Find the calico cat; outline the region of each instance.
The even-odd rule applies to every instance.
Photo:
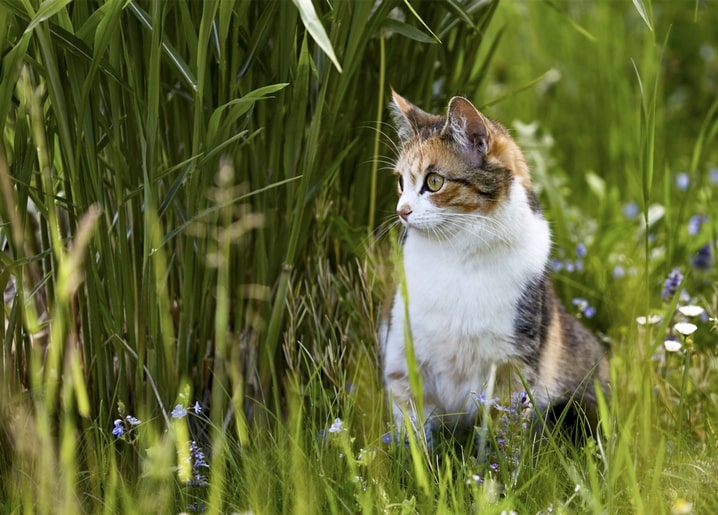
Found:
[[[528,386],[532,399],[549,423],[562,416],[564,406],[571,405],[577,414],[595,415],[596,381],[605,392],[608,370],[604,347],[577,320],[564,311],[546,274],[551,244],[550,229],[531,187],[531,178],[524,156],[505,128],[481,114],[465,97],[452,97],[445,117],[426,113],[393,91],[393,112],[400,142],[396,165],[399,199],[396,211],[405,229],[402,252],[408,307],[399,285],[379,328],[385,386],[391,398],[395,423],[402,428],[405,412],[431,432],[439,426],[472,427],[481,411],[481,402],[487,395],[504,399]],[[404,330],[408,332],[423,388],[422,403],[412,397]]]

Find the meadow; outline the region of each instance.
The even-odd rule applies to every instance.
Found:
[[[0,0],[0,289],[5,294],[0,339],[0,512],[5,513],[495,513],[718,513],[718,202],[718,12],[710,1],[619,1],[365,0],[175,1]],[[392,441],[390,417],[380,378],[375,330],[383,300],[393,287],[392,266],[397,257],[393,131],[388,108],[391,87],[428,111],[442,112],[451,96],[461,94],[508,127],[528,156],[536,189],[554,234],[553,279],[563,301],[611,350],[611,394],[602,404],[599,437],[578,448],[555,436],[538,448],[528,444],[510,408],[487,425],[489,447],[460,446],[447,435],[430,451],[418,440]]]

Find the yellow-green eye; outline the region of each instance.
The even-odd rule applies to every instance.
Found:
[[[444,183],[444,179],[441,175],[432,172],[427,175],[425,181],[425,185],[428,190],[432,192],[436,192],[436,191],[440,190]]]

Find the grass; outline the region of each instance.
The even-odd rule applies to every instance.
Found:
[[[712,513],[718,509],[716,340],[718,223],[715,215],[718,52],[715,12],[698,2],[369,2],[136,2],[0,1],[0,121],[0,289],[4,290],[0,406],[0,512],[170,512],[202,507],[211,512],[566,513]],[[510,128],[531,161],[537,189],[554,232],[555,284],[568,309],[596,309],[584,322],[611,345],[612,395],[603,405],[602,438],[578,450],[556,439],[535,449],[517,432],[489,423],[489,459],[444,437],[432,453],[413,440],[408,447],[383,442],[391,426],[377,367],[375,325],[391,283],[393,234],[385,235],[395,204],[393,177],[383,169],[393,157],[386,105],[390,86],[428,110],[441,111],[453,94],[465,94]],[[698,326],[691,336],[678,335],[673,324],[686,319]],[[707,314],[688,318],[677,307],[698,304]],[[663,283],[675,267],[682,277],[671,289]],[[664,351],[666,337],[679,338],[679,352]],[[662,316],[654,325],[635,322],[651,313]]]

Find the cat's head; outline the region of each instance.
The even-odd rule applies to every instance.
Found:
[[[425,112],[393,91],[392,107],[400,141],[400,150],[395,169],[398,176],[399,199],[396,211],[404,225],[437,237],[450,236],[462,228],[475,232],[477,224],[490,223],[513,197],[522,196],[518,201],[529,204],[533,211],[538,210],[531,188],[530,176],[522,152],[504,128],[478,111],[470,101],[462,97],[451,98],[445,117]],[[520,188],[520,195],[514,194],[517,184]]]

